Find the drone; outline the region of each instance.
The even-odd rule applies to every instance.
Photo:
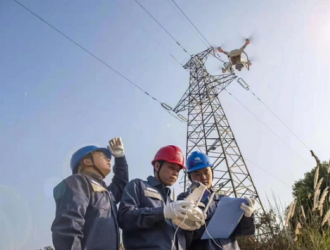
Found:
[[[234,73],[233,65],[234,66],[236,66],[236,70],[241,71],[243,67],[246,67],[249,71],[249,68],[252,64],[249,59],[247,54],[246,54],[244,50],[246,47],[250,42],[249,38],[248,40],[247,38],[246,41],[244,45],[239,49],[236,49],[229,52],[224,51],[221,47],[218,47],[218,51],[227,55],[229,59],[229,61],[228,63],[224,63],[224,68],[222,68],[222,73],[226,73],[227,69],[230,73]],[[241,58],[243,53],[246,57],[246,59]]]

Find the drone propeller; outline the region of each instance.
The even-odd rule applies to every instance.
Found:
[[[254,41],[254,39],[250,37],[246,37],[244,41],[245,42],[252,43],[250,42]]]
[[[252,32],[249,36],[245,37],[242,36],[242,41],[243,39],[245,43],[247,41],[245,40],[249,40],[252,44],[253,41],[254,43],[256,39],[256,35],[255,32]]]
[[[255,65],[253,64],[258,63],[258,59],[257,61],[253,56],[253,58],[248,58],[250,59],[246,62],[250,65],[249,66]]]
[[[223,60],[220,51],[221,53],[221,49],[222,47],[218,45],[211,44],[211,46],[213,49],[213,55],[217,58],[222,61]]]
[[[212,44],[211,46],[213,50],[213,54],[217,54],[219,46],[215,46]]]
[[[214,43],[210,44],[212,48],[216,49],[218,52],[218,48],[221,48],[225,45],[223,43],[219,44],[212,44]]]

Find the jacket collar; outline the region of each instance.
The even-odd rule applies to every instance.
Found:
[[[149,176],[147,179],[150,185],[154,187],[157,186],[163,185],[161,182],[154,177],[153,176]]]
[[[167,187],[157,179],[153,176],[149,176],[147,179],[149,184],[153,187],[158,187],[160,190],[165,191],[165,192],[169,197],[171,193],[171,189]]]
[[[105,184],[102,177],[94,173],[89,171],[86,171],[82,173],[90,177],[91,177],[103,185]]]

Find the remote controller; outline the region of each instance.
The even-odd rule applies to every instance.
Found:
[[[202,198],[206,189],[206,186],[199,182],[193,182],[191,186],[189,188],[190,193],[186,199],[185,200],[193,202],[197,207]]]

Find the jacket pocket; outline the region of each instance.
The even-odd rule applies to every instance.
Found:
[[[91,205],[93,208],[107,210],[107,211],[111,209],[111,205],[110,196],[109,192],[104,187],[92,184],[93,192]]]
[[[152,191],[146,190],[144,190],[144,206],[149,207],[158,207],[163,206],[163,199],[160,193]]]
[[[145,197],[153,198],[157,200],[163,200],[161,195],[157,192],[150,191],[148,190],[144,190],[144,193]]]

